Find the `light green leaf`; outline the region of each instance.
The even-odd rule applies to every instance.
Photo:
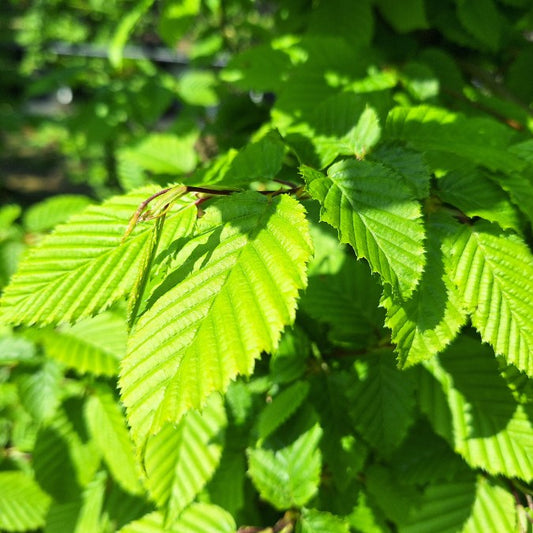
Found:
[[[306,283],[305,268],[312,252],[303,207],[295,200],[283,194],[272,199],[250,191],[221,199],[206,211],[198,226],[199,237],[180,251],[186,262],[170,275],[172,286],[139,320],[130,339],[127,357],[123,361],[121,375],[122,398],[128,409],[129,420],[137,439],[157,430],[167,421],[177,422],[191,408],[200,407],[212,391],[225,391],[231,379],[240,373],[250,374],[254,361],[263,351],[271,352],[277,345],[282,329],[294,320],[298,290],[304,288]]]
[[[138,0],[135,6],[129,9],[122,18],[114,34],[109,47],[109,59],[112,65],[116,68],[122,67],[123,54],[123,50],[126,43],[135,26],[141,18],[148,10],[154,2],[154,0]]]
[[[51,502],[50,498],[41,490],[35,481],[26,474],[20,471],[2,471],[0,474],[0,529],[7,531],[18,531],[22,532],[39,528],[44,525],[45,517],[48,508]]]
[[[466,523],[460,533],[477,533],[481,531],[496,531],[500,532],[509,531],[516,531],[517,511],[513,494],[506,490],[499,484],[483,476],[478,476],[476,491],[476,498],[470,515]]]
[[[61,391],[60,386],[60,380],[64,377],[59,365],[54,360],[46,360],[40,369],[34,372],[30,375],[24,375],[19,382],[19,387],[20,399],[25,409],[39,422],[43,422],[50,418],[55,412],[59,404]]]
[[[350,414],[356,426],[367,441],[374,446],[379,454],[386,456],[400,445],[413,421],[414,411],[414,392],[412,380],[410,375],[397,369],[395,365],[392,352],[385,350],[380,352],[370,354],[367,360],[369,366],[359,369],[360,379],[351,394],[351,403]]]
[[[111,392],[100,386],[96,391],[87,401],[85,408],[85,417],[89,431],[111,473],[120,486],[126,491],[135,494],[142,492],[143,488],[140,482],[141,472],[140,466],[137,461],[133,444],[130,438],[124,414]]]
[[[508,477],[518,477],[530,482],[533,478],[533,415],[530,404],[520,402],[513,396],[510,386],[498,371],[498,364],[489,348],[470,338],[461,337],[444,353],[423,364],[426,370],[419,373],[419,394],[421,409],[428,417],[436,432],[447,440],[456,452],[460,453],[472,468],[481,468],[492,474],[502,474]]]
[[[66,323],[90,316],[103,310],[129,291],[138,275],[139,265],[138,258],[150,238],[153,223],[145,222],[137,225],[133,232],[127,239],[123,239],[129,220],[141,203],[158,189],[145,188],[124,196],[113,197],[99,206],[90,206],[81,213],[72,217],[67,224],[59,226],[36,247],[31,249],[20,265],[0,300],[2,319],[11,324],[37,324]],[[171,228],[174,222],[179,223],[179,209],[167,214],[167,223]]]
[[[530,321],[533,314],[533,257],[528,247],[518,236],[507,234],[495,226],[481,221],[472,225],[450,226],[445,242],[446,267],[452,280],[457,286],[460,296],[471,315],[472,323],[480,333],[484,341],[490,343],[497,354],[501,354],[510,362],[529,375],[533,375],[533,326]]]
[[[51,229],[60,223],[66,222],[70,216],[80,212],[92,203],[91,199],[85,196],[79,195],[58,195],[33,205],[24,212],[23,221],[25,229],[30,232],[43,232]]]
[[[305,505],[315,494],[318,488],[321,465],[321,454],[318,446],[323,432],[318,423],[303,433],[292,443],[283,448],[275,450],[258,448],[248,450],[249,468],[249,474],[261,497],[266,500],[278,510],[284,510]]]
[[[95,477],[87,486],[83,492],[79,512],[74,533],[106,533],[107,528],[102,527],[104,521],[101,516],[102,508],[106,492],[106,488],[107,476],[105,472],[98,472]]]
[[[38,333],[45,347],[47,355],[59,361],[80,373],[89,372],[96,375],[105,375],[112,376],[118,374],[118,363],[125,354],[127,333],[125,320],[117,314],[110,312],[105,312],[94,317],[81,320],[73,326],[61,326],[56,330],[45,330]]]
[[[147,486],[151,496],[158,506],[167,510],[167,524],[171,524],[206,485],[214,473],[220,461],[222,451],[221,434],[226,424],[226,416],[220,396],[213,393],[202,411],[190,410],[177,425],[167,424],[155,435],[149,437],[146,444],[144,461],[147,477]]]
[[[179,79],[178,84],[178,91],[181,98],[190,105],[204,106],[205,107],[218,105],[218,97],[216,91],[217,77],[213,72],[206,70],[186,70]]]
[[[0,364],[5,365],[11,365],[16,364],[19,362],[25,362],[33,360],[36,360],[36,348],[33,342],[22,337],[8,336],[2,336],[0,339]]]
[[[445,348],[455,337],[466,321],[467,316],[456,290],[444,269],[444,260],[441,248],[440,217],[433,216],[428,223],[427,263],[419,285],[409,299],[404,299],[394,296],[389,286],[384,286],[381,304],[388,311],[385,323],[392,331],[392,337],[400,366],[407,367],[434,356]]]
[[[303,509],[297,524],[296,533],[350,533],[349,524],[339,517],[327,512],[320,511],[313,509]]]
[[[297,381],[272,398],[270,402],[264,407],[259,416],[258,423],[259,437],[264,440],[267,437],[279,427],[294,414],[306,398],[309,392],[309,382]]]
[[[174,523],[170,525],[165,525],[165,520],[163,514],[159,512],[153,512],[123,527],[119,533],[235,533],[237,527],[233,518],[227,511],[215,505],[204,503],[194,503],[188,507]]]
[[[169,133],[152,133],[144,138],[137,146],[123,150],[121,154],[122,160],[130,163],[136,164],[141,168],[155,174],[169,174],[174,176],[191,172],[195,168],[197,161],[197,156],[194,147],[198,137],[198,133],[194,128],[190,132],[180,135]]]
[[[330,166],[327,176],[307,167],[301,167],[310,194],[321,203],[321,219],[329,223],[338,230],[341,241],[349,243],[354,249],[357,255],[367,259],[373,272],[378,272],[386,283],[390,284],[393,290],[405,297],[410,295],[418,283],[424,266],[424,230],[422,222],[420,206],[413,198],[412,192],[397,173],[381,164],[365,161],[345,160]]]

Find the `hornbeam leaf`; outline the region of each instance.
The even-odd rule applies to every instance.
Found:
[[[450,228],[445,243],[449,274],[458,288],[460,296],[471,315],[472,323],[480,333],[484,341],[491,343],[497,355],[503,355],[507,360],[529,375],[533,375],[533,325],[531,321],[533,314],[533,257],[527,246],[518,236],[507,234],[493,225],[482,221],[472,225]]]
[[[169,274],[174,284],[139,320],[130,338],[128,354],[122,362],[120,384],[131,427],[137,439],[161,428],[166,421],[176,422],[191,408],[200,407],[212,391],[225,391],[231,379],[238,374],[250,374],[255,360],[263,351],[272,351],[277,345],[282,329],[294,320],[298,290],[306,286],[306,265],[312,252],[308,228],[303,208],[297,201],[285,195],[269,198],[254,192],[248,192],[221,199],[207,210],[198,227],[199,237],[194,240],[192,251],[185,247],[181,252],[189,256],[185,263]],[[185,272],[183,279],[179,280],[181,270]]]
[[[395,350],[398,354],[399,364],[406,367],[432,357],[445,348],[456,336],[467,317],[453,284],[444,270],[443,255],[439,233],[439,218],[433,217],[428,224],[428,239],[427,264],[419,285],[409,299],[395,297],[389,287],[385,286],[381,303],[387,310],[386,326],[392,330],[392,339],[396,346]]]
[[[138,259],[150,240],[153,223],[139,223],[128,239],[123,239],[129,220],[139,205],[158,189],[149,187],[121,196],[113,197],[99,206],[90,206],[81,213],[72,217],[67,224],[58,226],[55,231],[29,252],[19,266],[19,270],[5,290],[0,306],[2,319],[11,324],[43,325],[72,322],[92,315],[103,310],[129,291],[135,282],[142,264]],[[175,235],[175,225],[180,226],[181,216],[190,217],[190,210],[178,210],[185,204],[180,204],[177,211],[172,211],[166,216],[170,234]],[[186,221],[184,225],[188,230],[190,226]]]
[[[37,529],[44,525],[46,512],[51,502],[50,497],[40,489],[39,485],[31,478],[26,474],[20,471],[4,471],[0,473],[0,529],[7,531],[25,531]]]
[[[366,161],[345,160],[330,166],[327,176],[307,167],[301,167],[309,192],[321,205],[321,219],[327,222],[338,230],[341,241],[349,243],[354,249],[357,255],[367,259],[373,272],[378,272],[386,283],[390,284],[394,292],[406,297],[410,295],[418,283],[424,267],[424,230],[422,222],[420,206],[414,198],[414,194],[398,173],[380,164]]]

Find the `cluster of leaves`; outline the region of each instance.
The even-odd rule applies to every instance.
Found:
[[[0,421],[0,529],[9,531],[154,533],[159,532],[278,532],[321,533],[531,531],[533,468],[533,257],[532,253],[533,187],[532,95],[526,91],[533,60],[529,39],[533,13],[526,0],[421,1],[360,0],[267,2],[257,10],[246,1],[167,1],[159,14],[148,0],[137,2],[111,35],[110,60],[119,76],[130,69],[149,86],[178,94],[183,111],[167,130],[147,133],[145,121],[136,138],[102,137],[117,142],[118,182],[125,191],[97,204],[82,196],[58,196],[23,211],[14,204],[0,208]],[[177,79],[165,73],[143,77],[127,58],[125,42],[154,24],[163,43],[194,42],[189,58],[199,62]],[[149,109],[158,119],[166,106],[154,93]],[[123,125],[136,123],[129,110]],[[146,75],[157,67],[144,65]]]

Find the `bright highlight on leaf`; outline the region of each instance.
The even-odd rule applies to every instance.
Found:
[[[306,265],[311,255],[311,244],[303,209],[295,199],[282,195],[270,199],[252,192],[223,198],[207,210],[198,227],[199,236],[181,253],[190,254],[187,262],[169,275],[178,279],[177,284],[161,297],[140,319],[129,342],[128,355],[123,361],[120,381],[123,401],[128,408],[128,417],[137,440],[161,428],[166,421],[176,422],[191,408],[200,407],[212,391],[225,391],[231,379],[238,374],[250,374],[255,360],[263,351],[271,351],[276,346],[283,328],[294,320],[298,291],[306,286]]]
[[[114,197],[99,206],[90,206],[81,213],[72,217],[67,224],[61,225],[37,247],[31,249],[3,294],[0,310],[2,320],[11,324],[42,325],[72,322],[102,311],[128,292],[134,284],[141,266],[138,258],[149,241],[153,223],[147,222],[137,226],[132,235],[122,243],[129,219],[143,201],[158,189],[146,188],[126,195]],[[179,224],[180,211],[169,213],[168,218]]]
[[[338,230],[341,241],[349,243],[359,257],[367,259],[373,272],[378,272],[386,283],[390,284],[393,290],[405,297],[410,295],[419,282],[424,265],[424,230],[422,222],[420,206],[414,199],[413,193],[400,176],[391,169],[380,164],[365,161],[345,160],[330,166],[327,176],[307,167],[301,169],[310,193],[321,205],[321,218]]]

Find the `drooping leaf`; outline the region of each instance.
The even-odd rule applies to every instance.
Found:
[[[137,438],[159,429],[167,420],[177,422],[188,409],[201,406],[210,393],[216,390],[225,391],[230,380],[239,373],[250,374],[255,359],[263,351],[271,351],[277,344],[282,328],[293,321],[298,290],[306,284],[305,268],[311,248],[302,206],[292,198],[282,195],[271,200],[251,191],[222,199],[208,209],[199,222],[199,237],[181,251],[185,263],[169,275],[173,285],[140,319],[129,342],[128,355],[123,361],[121,376],[122,398],[128,409],[129,421]]]
[[[529,481],[533,479],[533,415],[530,405],[518,401],[513,395],[510,386],[499,372],[497,362],[489,348],[470,338],[462,336],[442,354],[430,361],[423,363],[426,369],[419,374],[419,395],[421,409],[428,417],[436,432],[447,440],[456,452],[462,455],[470,466],[482,468],[493,475],[503,474],[509,477],[517,477]]]
[[[345,160],[330,166],[327,176],[307,167],[301,169],[311,195],[321,203],[321,218],[337,229],[341,241],[349,243],[359,257],[367,259],[373,272],[378,272],[386,283],[390,284],[393,290],[405,297],[412,293],[419,281],[424,265],[424,229],[422,223],[420,206],[413,198],[412,192],[399,176],[391,169],[379,164],[366,161]]]
[[[37,333],[44,345],[48,355],[80,373],[89,372],[96,375],[106,375],[111,376],[117,374],[119,361],[125,355],[127,334],[125,320],[117,314],[110,312],[105,312],[94,317],[81,320],[73,326],[61,326],[55,330],[46,330]]]
[[[318,446],[322,433],[319,423],[315,425],[303,433],[292,443],[283,448],[277,450],[258,448],[248,450],[249,468],[249,474],[261,497],[279,510],[284,510],[305,505],[314,495],[318,488],[321,463],[321,456]]]
[[[384,287],[381,303],[387,311],[385,323],[392,331],[392,341],[396,344],[395,349],[398,355],[399,364],[406,367],[432,357],[444,349],[455,337],[466,320],[467,316],[456,290],[444,268],[443,252],[441,248],[440,217],[433,216],[428,223],[427,263],[421,280],[415,292],[407,300],[394,295],[388,286]]]
[[[372,353],[368,358],[368,365],[360,370],[360,380],[350,395],[351,403],[350,414],[356,427],[367,440],[380,454],[385,456],[391,453],[401,442],[406,435],[409,427],[413,423],[414,405],[413,383],[410,375],[397,369],[392,354],[388,349],[380,352]]]
[[[139,205],[158,189],[145,188],[124,196],[113,197],[99,206],[90,206],[81,213],[72,217],[68,224],[60,225],[36,247],[32,248],[24,259],[0,301],[3,320],[12,324],[37,324],[41,325],[72,322],[92,315],[103,310],[129,291],[137,276],[140,265],[137,259],[150,238],[152,227],[150,222],[139,224],[127,239],[123,239],[129,220]],[[167,223],[171,229],[174,224],[180,225],[180,211],[167,214]]]
[[[137,461],[133,445],[129,435],[124,414],[110,391],[101,386],[86,402],[85,413],[88,429],[113,477],[125,491],[135,494],[142,492],[142,486],[140,482],[141,470]]]
[[[51,502],[50,497],[43,492],[35,481],[25,473],[18,471],[2,471],[0,474],[0,528],[6,531],[22,532],[39,528],[44,525],[46,512]]]
[[[171,524],[193,500],[211,478],[220,461],[222,449],[221,434],[226,424],[226,417],[220,396],[216,393],[210,397],[203,411],[192,410],[187,413],[176,426],[167,423],[158,433],[147,440],[144,462],[147,476],[146,485],[158,507],[167,509],[167,524]]]
[[[533,256],[527,246],[518,236],[507,234],[493,225],[480,220],[473,225],[453,226],[449,227],[445,243],[446,265],[448,273],[458,289],[459,295],[471,316],[472,323],[480,333],[484,341],[492,345],[496,353],[504,356],[507,360],[529,375],[533,375],[533,359],[531,352],[533,345],[533,326],[530,321],[533,314]]]

